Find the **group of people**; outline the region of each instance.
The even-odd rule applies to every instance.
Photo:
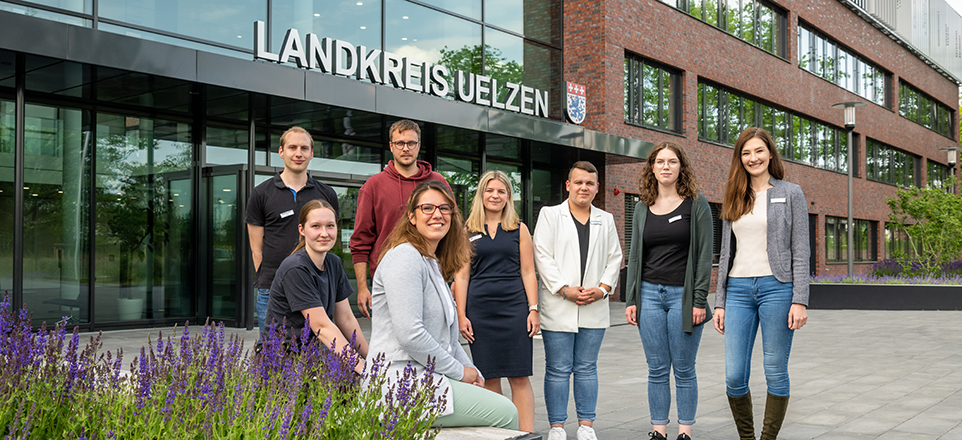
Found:
[[[335,191],[306,174],[314,142],[305,130],[295,127],[282,134],[278,150],[285,170],[253,189],[246,218],[257,278],[257,316],[262,334],[283,323],[292,342],[306,325],[323,345],[367,355],[383,352],[390,363],[388,377],[410,366],[421,372],[433,361],[439,396],[447,404],[436,423],[440,426],[493,426],[534,431],[534,395],[531,382],[533,339],[540,331],[545,351],[544,395],[550,429],[547,440],[564,440],[569,394],[572,382],[580,440],[597,439],[593,428],[598,397],[597,359],[609,320],[608,298],[616,286],[624,259],[613,215],[591,205],[599,190],[599,172],[590,162],[577,161],[568,172],[566,201],[541,209],[533,237],[514,209],[512,180],[503,172],[490,171],[482,175],[465,220],[445,179],[420,159],[420,128],[414,121],[400,120],[389,128],[392,160],[360,188],[351,247],[361,314],[372,318],[370,344],[364,337],[347,299],[353,292],[339,258],[328,251],[340,243],[337,225],[339,208]],[[666,439],[671,402],[670,373],[675,375],[679,440],[690,440],[698,401],[695,361],[704,325],[710,321],[725,340],[727,395],[740,439],[756,439],[748,382],[754,337],[761,326],[768,393],[761,439],[776,439],[789,402],[788,362],[793,332],[807,322],[809,256],[807,205],[800,187],[784,181],[784,169],[771,136],[761,128],[748,128],[736,141],[722,208],[721,250],[714,308],[707,301],[712,270],[713,216],[684,148],[673,142],[662,142],[651,150],[639,180],[640,201],[635,208],[625,290],[627,323],[638,326],[649,370],[647,391],[653,439]],[[507,378],[512,400],[502,396],[502,378]],[[466,354],[459,337],[469,342],[472,356]]]

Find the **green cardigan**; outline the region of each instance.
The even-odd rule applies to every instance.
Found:
[[[710,207],[705,197],[699,193],[692,206],[691,237],[685,277],[683,305],[683,330],[689,333],[693,331],[692,308],[705,308],[706,314],[705,322],[710,321],[712,316],[711,308],[707,306],[707,297],[709,289],[712,266],[713,226]],[[643,242],[643,235],[648,208],[643,202],[638,202],[635,207],[626,286],[626,306],[637,305],[637,314],[641,309],[641,297],[640,292],[642,268]]]

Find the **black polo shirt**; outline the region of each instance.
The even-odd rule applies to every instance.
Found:
[[[301,249],[284,260],[277,272],[277,276],[271,287],[267,318],[268,323],[275,322],[278,327],[283,323],[287,328],[287,338],[292,339],[299,337],[307,321],[300,311],[321,306],[330,320],[334,319],[335,304],[349,297],[353,292],[339,257],[329,252],[325,255],[324,270],[320,270],[313,262],[305,249]]]
[[[339,212],[337,195],[333,188],[316,180],[309,176],[306,185],[297,192],[286,186],[279,173],[271,179],[265,181],[255,187],[249,197],[245,221],[249,225],[264,227],[264,233],[262,253],[262,261],[255,278],[255,287],[269,289],[277,269],[286,257],[290,255],[297,243],[299,235],[297,227],[301,208],[310,200],[319,199],[325,200],[333,206],[335,211]]]

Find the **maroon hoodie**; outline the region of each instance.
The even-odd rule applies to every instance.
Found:
[[[396,169],[392,159],[382,172],[370,177],[359,190],[354,230],[349,243],[353,263],[368,263],[371,276],[373,276],[377,259],[380,255],[382,245],[403,213],[408,198],[418,184],[427,180],[441,181],[450,191],[450,187],[442,175],[433,171],[430,164],[425,161],[417,160],[418,172],[410,177],[403,177]]]

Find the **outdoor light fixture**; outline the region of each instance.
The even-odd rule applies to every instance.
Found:
[[[848,189],[848,204],[847,233],[847,255],[848,275],[853,276],[854,242],[853,201],[853,166],[852,143],[853,131],[855,127],[855,109],[868,105],[863,102],[852,101],[848,102],[839,103],[832,106],[833,109],[844,109],[844,125],[847,132],[847,167]]]
[[[958,153],[962,148],[956,146],[951,147],[942,148],[938,151],[945,151],[947,155],[947,162],[950,167],[954,168],[958,161]]]

